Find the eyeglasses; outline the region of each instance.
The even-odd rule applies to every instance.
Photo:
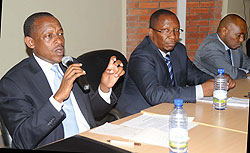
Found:
[[[171,30],[168,29],[158,30],[150,26],[151,30],[152,28],[153,30],[158,32],[161,33],[168,35],[170,35],[172,31],[173,32],[175,33],[173,34],[180,34],[178,33],[185,31],[183,29],[179,28],[178,28]]]

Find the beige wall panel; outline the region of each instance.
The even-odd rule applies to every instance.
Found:
[[[126,12],[125,0],[3,0],[2,21],[2,29],[0,41],[0,48],[1,54],[0,59],[1,63],[0,72],[0,78],[13,66],[20,61],[28,56],[26,53],[26,47],[23,38],[23,24],[25,19],[34,12],[43,11],[48,11],[57,17],[60,21],[64,29],[66,44],[65,42],[66,55],[76,57],[85,52],[96,49],[112,48],[120,51],[125,54],[126,42],[124,42],[126,37],[126,20],[123,19]]]

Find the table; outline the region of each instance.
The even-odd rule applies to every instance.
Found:
[[[248,122],[249,108],[231,106],[227,106],[227,110],[217,110],[213,109],[213,103],[197,102],[196,104],[192,103],[184,103],[183,108],[188,112],[188,116],[191,117],[195,117],[194,121],[197,123],[213,127],[221,128],[224,129],[243,133],[247,134],[248,132]],[[157,105],[144,110],[141,112],[146,112],[150,113],[161,114],[166,115],[171,113],[169,112],[173,109],[174,105],[169,103],[163,103],[158,105]]]
[[[184,108],[187,112],[189,117],[195,117],[194,122],[198,123],[197,126],[189,130],[189,135],[190,139],[188,143],[188,149],[190,153],[212,152],[229,153],[246,153],[248,132],[249,108],[238,107],[232,106],[227,106],[227,110],[221,110],[221,111],[213,109],[213,105],[210,103],[199,102],[199,100],[196,104],[190,103],[184,103]],[[163,103],[144,110],[141,112],[113,122],[112,123],[116,124],[120,124],[124,122],[134,118],[140,115],[145,112],[150,113],[163,114],[168,115],[173,108],[173,104],[167,103]],[[228,92],[228,97],[235,97],[242,98],[250,92],[250,80],[246,78],[247,79],[236,79],[236,87]],[[141,146],[128,147],[120,146],[116,146],[133,152],[162,153],[169,152],[168,148],[152,145],[142,143]],[[78,135],[88,137],[108,144],[107,140],[112,139],[116,140],[129,141],[119,137],[110,136],[106,135],[101,135],[93,133],[87,131]]]
[[[198,124],[197,126],[189,130],[189,137],[190,137],[188,149],[190,153],[212,152],[229,153],[236,153],[234,152],[241,153],[246,152],[247,142],[247,134],[242,132],[236,132],[232,130],[227,130],[220,128]],[[169,148],[152,145],[141,143],[142,145],[141,146],[127,147],[115,145],[118,147],[128,150],[132,152],[145,153],[164,153],[169,152]],[[107,140],[111,139],[115,140],[130,141],[119,137],[104,135],[95,134],[88,131],[89,132],[84,132],[78,135],[88,137],[108,144]],[[142,112],[113,122],[115,124],[120,124],[126,121],[134,118],[142,114]],[[158,105],[154,107],[154,109],[158,107],[160,107],[163,105]],[[152,110],[151,108],[148,110]]]
[[[250,80],[246,78],[244,79],[237,79],[236,82],[236,87],[232,89],[228,92],[228,97],[233,97],[244,98],[248,98],[243,96],[249,95],[248,94],[249,91],[250,93]],[[247,75],[250,76],[250,74]]]

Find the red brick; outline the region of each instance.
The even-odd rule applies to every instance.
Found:
[[[195,20],[199,19],[199,15],[197,14],[187,14],[186,19],[187,20]]]
[[[210,31],[210,27],[199,27],[199,31],[203,32],[207,32]]]
[[[128,28],[135,28],[144,27],[148,27],[148,23],[144,22],[130,22],[132,23],[127,23]]]
[[[150,2],[152,0],[127,0],[127,2]]]
[[[127,16],[127,22],[136,21],[138,21],[138,16]]]
[[[214,7],[214,2],[212,1],[208,2],[201,2],[200,5],[202,7]]]
[[[190,8],[190,13],[209,13],[209,8]]]
[[[160,2],[160,8],[168,8],[177,7],[177,1],[175,2]]]
[[[188,50],[197,50],[199,46],[199,44],[191,44],[188,46]]]
[[[144,21],[149,22],[150,18],[150,16],[148,15],[146,16],[139,16],[139,21]]]
[[[211,19],[215,16],[213,14],[200,14],[200,19]]]
[[[162,2],[162,1],[167,2],[167,1],[170,2],[177,1],[175,0],[151,0],[155,2],[155,1]]]
[[[149,28],[140,28],[139,30],[138,28],[138,33],[141,34],[148,34],[148,32]]]
[[[177,14],[177,9],[175,8],[171,8],[170,11],[176,14]]]
[[[151,2],[147,2],[149,3],[139,3],[139,8],[158,8],[159,7],[159,3],[155,2],[156,3]]]
[[[198,39],[187,39],[186,37],[185,42],[187,44],[196,44]]]
[[[199,7],[200,3],[201,2],[187,2],[187,8],[195,7]]]
[[[218,26],[218,25],[220,21],[221,20],[209,20],[209,25],[212,26],[213,25]]]
[[[223,3],[223,1],[221,0],[217,0],[219,1],[215,1],[215,6],[218,7],[222,7]]]
[[[196,26],[187,26],[186,28],[186,32],[197,32],[198,27]]]
[[[133,34],[138,32],[138,28],[128,28],[127,30],[127,34],[131,34],[132,33]]]
[[[205,38],[207,34],[205,33],[189,33],[188,36],[188,38]]]
[[[221,19],[221,13],[214,13],[214,18],[217,19]]]
[[[129,11],[129,15],[143,15],[148,14],[149,11],[146,9],[130,9]]]
[[[150,9],[150,15],[154,13],[154,12],[158,10],[159,9]]]
[[[208,23],[208,20],[192,20],[191,22],[190,20],[190,25],[193,26],[206,25],[208,25],[209,21]]]
[[[199,39],[198,40],[198,44],[201,44],[205,38],[201,38]]]
[[[131,47],[136,46],[138,45],[138,41],[127,41],[127,46],[133,46]]]
[[[142,40],[145,36],[145,34],[132,34],[127,36],[129,40],[137,39],[138,40]]]
[[[211,13],[221,13],[222,12],[222,8],[220,7],[216,8],[211,8]]]
[[[133,3],[135,2],[131,3],[127,3],[127,8],[131,9],[132,8],[138,8],[139,3],[137,2]]]

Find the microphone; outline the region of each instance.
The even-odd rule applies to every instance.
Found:
[[[88,91],[90,90],[90,86],[86,78],[84,77],[86,76],[81,75],[83,76],[78,77],[76,80],[76,81],[83,91]],[[62,59],[62,64],[66,67],[68,68],[70,65],[74,63],[73,58],[70,56],[64,56]]]

